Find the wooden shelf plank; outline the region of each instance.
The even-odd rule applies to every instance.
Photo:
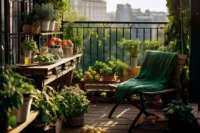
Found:
[[[39,113],[39,111],[31,111],[30,114],[30,118],[26,121],[9,130],[8,129],[7,133],[19,133],[25,128],[36,118]]]

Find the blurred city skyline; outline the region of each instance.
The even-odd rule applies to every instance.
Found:
[[[167,0],[106,0],[107,4],[107,10],[108,14],[110,12],[116,12],[117,6],[117,4],[127,4],[127,3],[131,5],[133,7],[131,8],[137,9],[135,8],[140,8],[143,13],[144,11],[149,9],[151,11],[162,11],[167,12],[166,1]]]

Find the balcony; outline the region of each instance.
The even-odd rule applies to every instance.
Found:
[[[78,35],[83,37],[84,43],[83,56],[81,62],[81,63],[78,67],[78,68],[82,68],[84,71],[88,69],[88,67],[94,64],[96,60],[101,61],[106,63],[111,60],[116,60],[118,59],[130,65],[131,60],[129,54],[127,50],[123,48],[120,48],[117,44],[118,41],[121,41],[122,38],[131,39],[138,39],[142,42],[147,41],[158,41],[161,46],[165,46],[164,41],[165,39],[164,28],[167,23],[168,22],[119,22],[97,21],[77,21],[75,22],[74,23],[73,28],[75,35]],[[144,43],[140,43],[140,53],[138,65],[140,65],[141,61],[143,57],[143,52],[142,48]],[[64,34],[63,38],[67,40],[66,33],[67,21],[63,21],[63,30]]]

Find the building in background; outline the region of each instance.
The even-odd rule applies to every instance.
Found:
[[[72,8],[71,11],[76,11],[82,15],[86,16],[88,17],[90,21],[96,21],[109,20],[109,16],[108,18],[106,3],[107,4],[105,0],[69,0],[69,4],[70,3]]]
[[[116,17],[116,21],[133,21],[133,14],[132,9],[130,4],[117,4]]]

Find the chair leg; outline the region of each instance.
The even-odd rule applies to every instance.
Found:
[[[121,102],[117,102],[113,108],[112,109],[109,115],[108,114],[108,118],[112,118],[111,117],[115,110],[118,106],[120,103]]]
[[[143,113],[148,116],[149,115],[146,111],[146,107],[147,108],[150,103],[151,105],[152,100],[151,99],[145,104],[144,105],[144,100],[141,93],[139,94],[140,96],[141,106],[140,111],[132,123],[132,124],[128,131],[129,133],[133,131],[132,130],[135,126],[136,123],[142,114]]]

